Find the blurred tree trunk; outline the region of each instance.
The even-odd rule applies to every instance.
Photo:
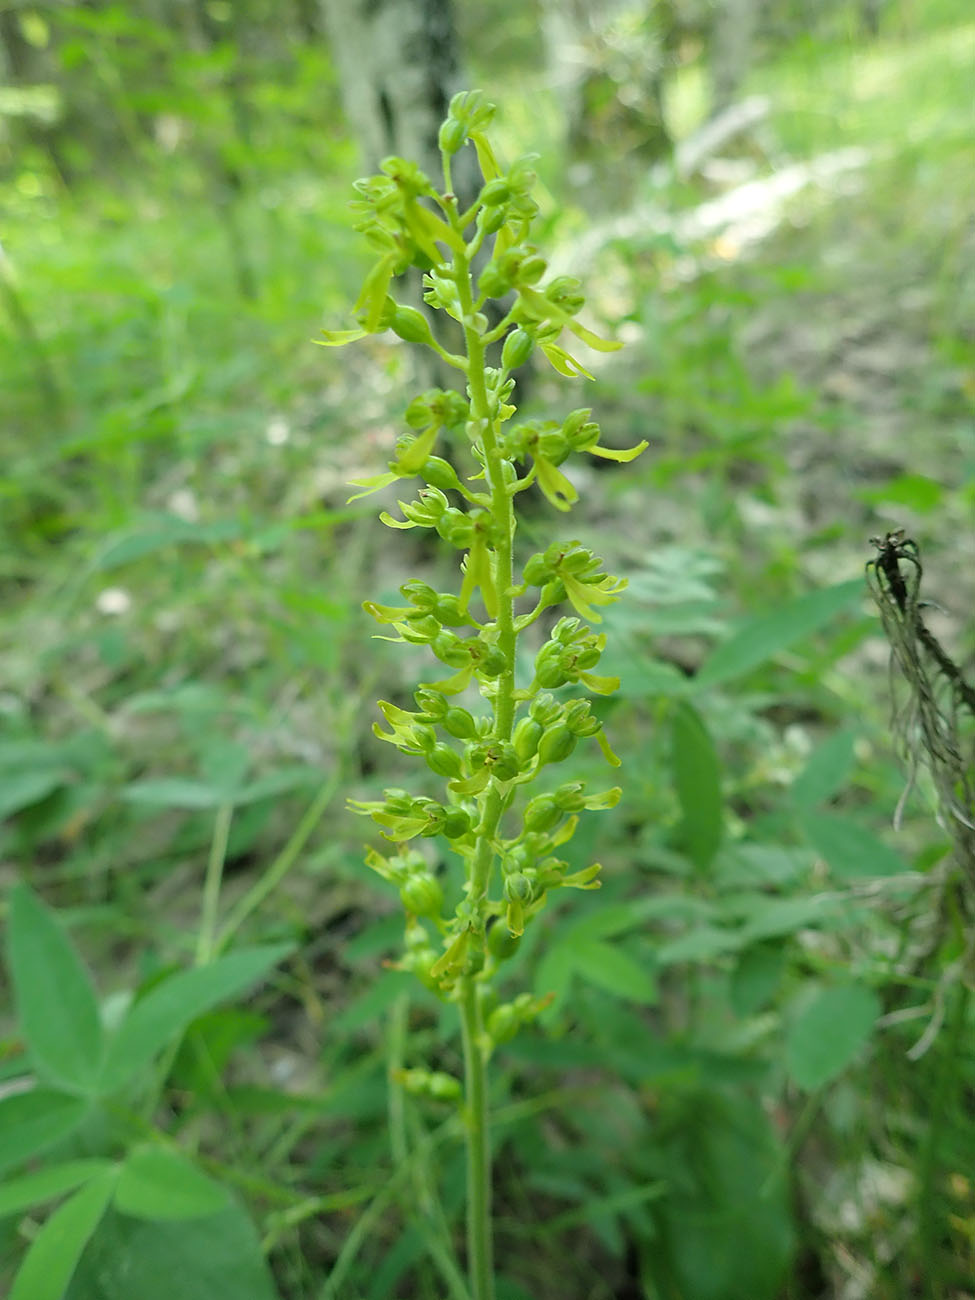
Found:
[[[711,116],[715,117],[738,100],[741,85],[750,67],[754,35],[759,15],[761,0],[718,0],[711,37],[711,77],[712,89]]]
[[[51,79],[52,74],[41,52],[25,38],[21,22],[21,15],[13,8],[0,8],[0,70],[4,74],[3,78],[10,86],[22,89],[41,84]],[[70,187],[73,176],[59,141],[56,123],[45,121],[28,112],[23,115],[23,132],[49,160],[59,180],[66,188]]]
[[[392,154],[417,162],[436,187],[443,184],[437,135],[453,94],[462,87],[459,45],[450,0],[323,0],[325,21],[347,118],[359,141],[364,167],[373,173],[383,158]],[[462,207],[473,201],[479,187],[474,151],[468,148],[455,155],[451,176]],[[456,387],[458,376],[432,353],[425,352],[413,359],[419,367],[419,381],[426,386]],[[406,295],[412,304],[426,310],[418,277],[414,277]],[[456,351],[461,348],[461,336],[444,342]],[[443,322],[436,322],[442,338]]]
[[[416,161],[437,185],[441,166],[436,136],[453,94],[462,87],[459,48],[450,0],[323,0],[326,24],[348,120],[358,138],[365,166],[373,172],[383,157],[394,154]],[[457,160],[461,164],[471,151],[465,149]]]
[[[570,161],[580,161],[623,173],[629,154],[651,163],[670,151],[671,141],[664,114],[664,80],[673,49],[676,15],[672,0],[608,0],[597,6],[585,0],[543,0],[542,26],[551,81],[561,98],[566,124],[566,138]]]

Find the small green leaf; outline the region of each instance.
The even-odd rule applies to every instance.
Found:
[[[94,569],[103,571],[112,569],[179,544],[211,544],[238,539],[244,531],[241,523],[230,519],[202,522],[188,520],[180,516],[163,513],[148,517],[136,531],[127,531],[111,536],[93,564]]]
[[[804,809],[812,809],[824,803],[845,785],[853,765],[854,755],[855,733],[841,729],[830,736],[812,752],[803,770],[793,783],[791,792],[795,803]]]
[[[783,898],[754,894],[749,897],[748,908],[741,931],[744,943],[794,933],[798,930],[825,923],[830,917],[830,910],[834,906],[829,899],[815,896],[811,897]]]
[[[0,821],[23,809],[34,805],[62,786],[71,777],[67,769],[55,767],[46,767],[18,771],[4,772],[0,792]]]
[[[746,621],[728,640],[714,650],[691,683],[695,689],[709,688],[741,676],[764,663],[782,651],[811,635],[830,622],[839,613],[863,598],[863,581],[858,579],[818,590],[785,603],[772,612]]]
[[[929,513],[941,503],[944,493],[943,485],[931,478],[920,474],[910,473],[897,476],[878,487],[859,490],[856,495],[862,500],[876,504],[904,506],[919,513]]]
[[[192,1020],[220,1002],[242,992],[291,951],[291,945],[281,944],[238,950],[204,966],[176,973],[154,987],[133,1005],[108,1046],[100,1085],[103,1090],[110,1092],[122,1087],[164,1047],[178,1037]]]
[[[153,1220],[176,1220],[194,1218],[215,1213],[226,1207],[229,1198],[227,1191],[178,1154],[156,1147],[148,1147],[131,1152],[122,1167],[114,1202],[119,1211],[137,1218]]]
[[[743,1017],[752,1015],[759,1011],[771,1000],[781,981],[786,965],[786,947],[780,943],[760,943],[753,945],[741,954],[736,968],[731,978],[729,993],[731,1005],[737,1015]]]
[[[113,1168],[90,1181],[53,1213],[34,1239],[14,1280],[9,1300],[61,1300],[87,1242],[94,1232],[106,1209],[115,1186],[116,1174]]]
[[[110,1161],[99,1159],[89,1159],[68,1162],[48,1167],[5,1182],[0,1187],[0,1218],[18,1214],[31,1206],[55,1199],[89,1181],[97,1175],[114,1168]]]
[[[786,1066],[793,1080],[804,1089],[815,1090],[835,1079],[852,1061],[870,1036],[881,1011],[879,999],[872,990],[860,985],[851,984],[824,989],[808,1004],[789,1030],[785,1045]]]
[[[591,940],[573,948],[571,955],[572,967],[582,978],[620,998],[646,1004],[656,1003],[658,997],[656,982],[648,970],[619,948],[597,940]]]
[[[743,942],[740,931],[714,928],[705,924],[692,929],[680,936],[661,945],[655,953],[660,966],[679,962],[712,963],[722,955],[739,949]]]
[[[905,871],[907,866],[899,854],[870,830],[849,818],[831,813],[802,813],[800,823],[809,842],[827,863],[835,876],[842,880],[896,875]]]
[[[701,717],[689,703],[682,701],[675,705],[671,719],[672,759],[675,787],[684,818],[677,834],[691,859],[700,870],[705,870],[711,863],[720,845],[723,832],[723,813],[720,764],[710,735]]]
[[[279,1300],[252,1223],[239,1205],[232,1204],[216,1215],[177,1221],[150,1221],[121,1214],[113,1207],[106,1214],[85,1251],[64,1300]]]
[[[87,1113],[89,1103],[84,1099],[48,1089],[33,1088],[28,1091],[12,1094],[0,1100],[0,1171],[19,1165],[25,1160],[57,1142],[78,1127]]]
[[[216,809],[227,801],[227,792],[222,788],[197,780],[177,778],[160,778],[133,782],[123,790],[122,797],[126,802],[144,806],[195,810]]]
[[[100,1070],[103,1040],[96,997],[88,973],[56,918],[25,885],[16,886],[11,896],[8,941],[9,958],[19,1022],[40,1076],[73,1092],[91,1092]]]
[[[552,1003],[542,1014],[542,1020],[550,1019],[555,1015],[566,999],[572,981],[572,956],[570,948],[563,944],[556,943],[549,947],[536,968],[535,975],[535,991],[538,997],[552,996]]]

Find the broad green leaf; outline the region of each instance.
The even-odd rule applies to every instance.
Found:
[[[743,1017],[750,1016],[761,1010],[771,1000],[781,981],[786,965],[786,946],[780,943],[760,943],[753,945],[741,954],[736,968],[731,978],[729,992],[731,1005],[737,1015]]]
[[[572,968],[584,979],[618,997],[645,1004],[651,1004],[657,1001],[657,986],[652,974],[643,966],[618,947],[596,940],[573,946],[571,954]]]
[[[542,1013],[543,1020],[556,1016],[567,996],[572,978],[572,954],[570,946],[563,943],[557,943],[550,946],[536,968],[535,975],[535,991],[537,996],[544,997],[552,996],[552,1002]]]
[[[323,773],[321,768],[310,765],[295,764],[273,770],[255,779],[242,787],[235,793],[233,801],[236,806],[249,804],[295,790],[313,786],[320,786],[323,782]]]
[[[164,1047],[178,1037],[192,1020],[215,1005],[244,991],[291,951],[291,945],[279,944],[240,950],[219,958],[208,965],[176,973],[154,987],[133,1005],[108,1046],[100,1086],[106,1092],[115,1091],[126,1083]]]
[[[602,940],[643,927],[646,920],[656,918],[693,920],[699,915],[702,907],[706,910],[707,905],[698,900],[679,895],[656,895],[624,903],[596,904],[585,909],[577,920],[562,931],[563,941],[570,947],[577,942],[587,943],[594,939]]]
[[[820,1088],[834,1079],[850,1064],[871,1035],[882,1008],[877,995],[870,989],[861,985],[851,984],[821,990],[805,1008],[792,1025],[786,1037],[785,1058],[789,1074],[800,1087],[809,1090]]]
[[[764,663],[782,651],[811,635],[830,622],[837,614],[861,600],[863,596],[863,581],[858,579],[821,589],[787,602],[771,612],[748,620],[725,642],[714,650],[691,683],[695,689],[706,689],[741,676]]]
[[[854,763],[855,733],[841,729],[830,736],[812,752],[803,770],[792,784],[791,793],[795,802],[801,809],[812,809],[825,802],[845,785]]]
[[[749,942],[794,933],[798,930],[812,926],[824,924],[835,910],[835,904],[830,900],[817,897],[779,898],[754,894],[751,898],[741,931],[743,942]]]
[[[856,494],[861,500],[884,505],[900,505],[921,513],[928,513],[939,505],[944,495],[944,489],[941,483],[929,477],[912,472],[894,477],[878,487],[858,490]]]
[[[12,1094],[0,1100],[0,1171],[19,1165],[25,1160],[57,1142],[77,1128],[86,1115],[89,1103],[85,1099],[48,1089],[33,1088],[28,1091]]]
[[[158,778],[133,782],[122,791],[122,797],[126,802],[144,806],[197,810],[216,809],[228,801],[226,790],[199,780],[176,778]]]
[[[684,818],[678,832],[681,844],[697,867],[703,871],[710,865],[720,845],[723,831],[723,814],[720,764],[710,735],[701,717],[689,703],[681,701],[674,706],[671,721],[672,760],[675,788]]]
[[[116,1175],[114,1168],[88,1182],[50,1216],[34,1239],[14,1280],[9,1300],[63,1300],[64,1293],[86,1244],[95,1230],[107,1207],[115,1186]]]
[[[739,1088],[726,1097],[715,1088],[693,1090],[682,1121],[665,1141],[665,1167],[678,1172],[660,1209],[664,1250],[655,1250],[650,1266],[659,1294],[690,1300],[776,1300],[781,1294],[795,1245],[790,1188],[782,1174],[787,1165],[786,1153],[762,1108]]]
[[[260,801],[296,789],[322,783],[322,774],[320,769],[304,765],[293,765],[270,772],[246,784],[178,778],[148,779],[131,783],[123,792],[122,796],[126,802],[143,806],[183,809],[187,811],[214,810],[225,804],[240,806]]]
[[[743,942],[740,931],[714,928],[706,925],[701,925],[676,938],[661,945],[656,952],[657,961],[662,965],[685,962],[711,963],[724,954],[735,951],[741,947]]]
[[[827,863],[835,876],[842,880],[896,875],[907,870],[907,866],[899,854],[870,830],[849,818],[831,813],[818,812],[800,815],[800,824],[809,842]]]
[[[367,985],[363,993],[349,1000],[332,1022],[332,1031],[342,1035],[354,1034],[366,1025],[376,1022],[408,988],[400,972],[386,972]]]
[[[111,537],[93,563],[94,570],[106,571],[178,544],[212,544],[237,539],[244,531],[240,523],[233,520],[221,520],[209,522],[196,522],[179,516],[162,514],[137,531]]]
[[[91,1092],[99,1074],[103,1045],[102,1030],[94,991],[88,973],[56,918],[24,884],[12,890],[8,934],[8,952],[20,1027],[40,1076],[73,1092]]]
[[[171,1222],[140,1220],[109,1209],[82,1258],[64,1300],[279,1300],[251,1221],[240,1207],[234,1204],[219,1213],[200,1218]]]
[[[31,1206],[55,1199],[89,1181],[97,1175],[113,1169],[112,1162],[102,1159],[90,1159],[73,1161],[47,1167],[0,1184],[0,1218],[20,1213]]]
[[[20,771],[4,771],[0,787],[0,821],[13,814],[38,802],[63,785],[71,776],[65,768],[45,767]]]
[[[180,1155],[158,1147],[147,1147],[131,1152],[122,1166],[115,1197],[115,1204],[119,1211],[137,1218],[156,1220],[178,1220],[211,1215],[226,1207],[229,1198],[227,1191],[200,1171],[197,1167]]]
[[[716,887],[726,893],[734,889],[757,888],[772,886],[778,888],[794,885],[808,875],[815,863],[815,855],[808,847],[789,847],[778,844],[747,841],[741,841],[724,846],[714,865],[713,876]]]

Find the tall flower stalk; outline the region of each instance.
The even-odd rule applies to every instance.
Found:
[[[493,1300],[490,1130],[486,1065],[492,1050],[537,1015],[546,1003],[526,993],[499,1004],[495,978],[554,889],[598,889],[598,862],[575,870],[556,852],[572,838],[581,811],[609,809],[620,799],[619,786],[590,794],[582,781],[557,782],[553,771],[583,740],[595,740],[610,766],[619,765],[580,686],[596,694],[611,694],[619,682],[594,672],[604,647],[599,608],[616,600],[626,582],[603,572],[601,560],[577,540],[555,541],[544,551],[516,560],[516,499],[534,483],[559,513],[568,512],[579,496],[561,467],[573,454],[631,461],[647,444],[623,452],[604,447],[588,409],[574,411],[563,420],[514,423],[513,373],[538,350],[561,375],[593,377],[560,341],[566,331],[596,351],[615,350],[575,319],[585,302],[577,280],[564,276],[546,279],[547,264],[530,239],[535,216],[533,157],[526,155],[502,171],[487,134],[495,109],[478,90],[456,95],[438,135],[444,173],[442,191],[412,162],[386,158],[378,175],[356,182],[356,226],[377,253],[355,307],[358,328],[324,333],[324,345],[337,347],[388,329],[406,341],[431,350],[463,379],[463,391],[432,389],[412,400],[388,472],[356,482],[359,498],[399,480],[420,480],[415,496],[379,518],[392,529],[430,529],[459,553],[459,589],[441,593],[419,578],[402,584],[403,606],[363,602],[388,639],[426,647],[447,671],[414,691],[415,710],[380,700],[375,735],[421,761],[442,784],[437,797],[388,788],[381,800],[350,801],[355,811],[373,818],[389,848],[367,850],[367,865],[398,888],[405,913],[404,948],[397,964],[460,1011],[464,1083],[440,1073],[406,1070],[403,1081],[413,1090],[456,1099],[462,1108],[467,1146],[468,1273],[473,1300]],[[413,266],[422,269],[425,303],[459,323],[464,351],[449,351],[424,313],[395,299],[392,282]],[[484,183],[475,201],[463,211],[451,189],[451,159],[468,144],[475,148]],[[458,863],[457,879],[440,878],[417,840],[441,837]],[[516,667],[522,638],[538,645],[530,680],[519,682]],[[501,304],[497,324],[484,311],[490,299]],[[435,454],[441,437],[452,446],[451,460]],[[554,620],[547,612],[568,604],[574,612]],[[466,457],[471,474],[454,468]]]

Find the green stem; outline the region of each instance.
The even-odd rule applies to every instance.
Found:
[[[195,958],[196,964],[201,967],[211,961],[215,955],[217,918],[222,877],[233,813],[233,804],[227,803],[220,806],[217,811],[206,872],[201,911],[201,918]]]
[[[474,312],[469,260],[456,258],[455,272],[465,336],[471,409],[485,454],[485,469],[491,492],[491,511],[495,526],[495,567],[497,643],[504,656],[505,668],[498,679],[493,701],[495,740],[508,741],[511,737],[515,708],[515,660],[516,638],[512,590],[514,521],[512,500],[504,478],[498,438],[485,380],[485,341],[473,323]],[[491,1192],[490,1119],[488,1107],[485,1042],[476,974],[466,974],[460,981],[459,991],[464,1059],[467,1166],[467,1216],[468,1272],[474,1300],[494,1300]],[[474,936],[483,953],[486,940],[486,912],[498,827],[505,806],[504,795],[493,780],[483,802],[477,843],[468,883],[468,902],[472,909]]]
[[[957,1061],[966,1019],[969,993],[966,987],[962,984],[955,990],[949,990],[947,997],[954,991],[954,1005],[946,1028],[944,1044],[938,1044],[941,1052],[929,1110],[931,1118],[919,1156],[918,1229],[921,1269],[929,1282],[931,1300],[940,1300],[947,1292],[939,1255],[940,1239],[937,1212],[941,1205],[938,1183],[938,1166],[939,1144],[946,1122],[950,1117],[950,1094],[953,1086],[958,1087]]]
[[[486,1061],[477,984],[471,976],[464,976],[460,982],[460,1003],[466,1090],[467,1212],[468,1270],[473,1300],[493,1300],[494,1292],[491,1193],[491,1167],[487,1094]]]
[[[302,817],[282,850],[268,869],[236,904],[231,910],[214,946],[214,956],[226,948],[234,934],[251,913],[255,911],[282,881],[295,862],[335,794],[340,782],[339,777],[332,777],[322,788]]]

